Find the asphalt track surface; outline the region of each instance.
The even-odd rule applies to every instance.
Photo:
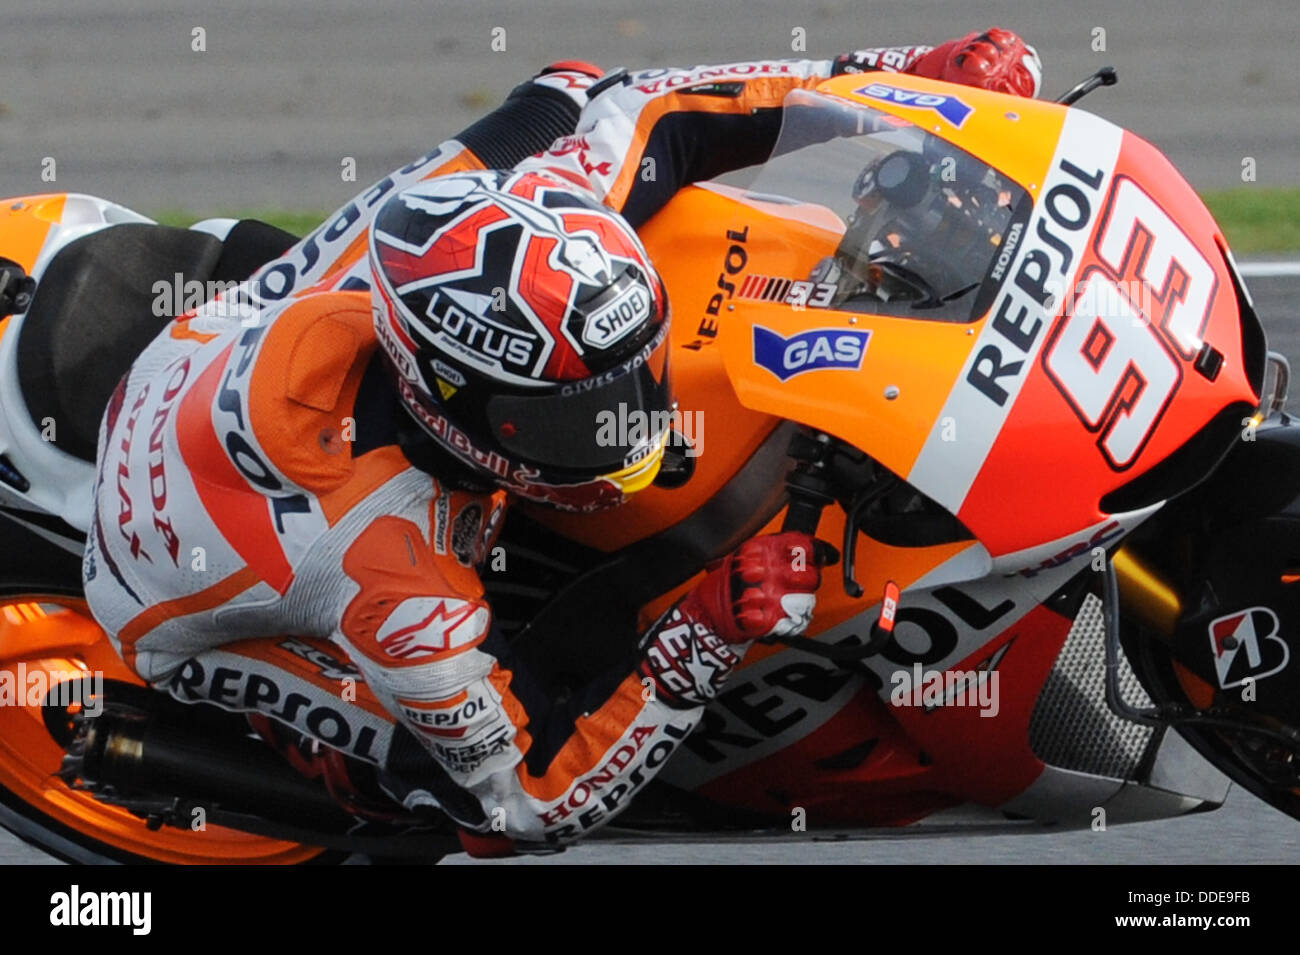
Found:
[[[103,195],[142,210],[327,209],[471,122],[541,64],[574,56],[609,66],[687,65],[791,54],[792,30],[806,30],[808,56],[829,56],[854,46],[931,41],[994,24],[1015,28],[1037,46],[1047,66],[1046,92],[1054,96],[1103,64],[1119,68],[1121,84],[1090,96],[1086,107],[1155,141],[1198,188],[1240,186],[1244,158],[1253,158],[1259,185],[1300,184],[1297,130],[1300,72],[1293,68],[1300,10],[1293,0],[1142,0],[917,0],[840,2],[588,0],[441,0],[437,3],[261,0],[166,5],[158,0],[60,0],[31,4],[5,0],[0,49],[0,196],[74,190]],[[1291,863],[1300,861],[1300,826],[1236,787],[1223,809],[1212,813],[1090,832],[947,838],[911,836],[845,844],[587,846],[519,863],[909,863]],[[1271,343],[1300,368],[1299,276],[1250,279]],[[43,854],[0,832],[0,864],[50,861]],[[343,157],[356,159],[357,182],[342,181]],[[491,50],[494,28],[505,29],[506,51]],[[205,29],[206,52],[192,50],[193,29]],[[1094,51],[1098,28],[1105,30],[1106,51]],[[41,179],[53,158],[56,180]]]
[[[636,0],[224,0],[172,3],[150,0],[3,0],[0,55],[0,195],[87,190],[141,209],[330,208],[469,124],[540,66],[559,59],[582,58],[610,67],[682,66],[791,55],[829,57],[854,47],[940,40],[998,24],[1016,29],[1038,48],[1046,65],[1045,93],[1054,97],[1105,63],[1119,69],[1120,86],[1092,94],[1086,107],[1156,142],[1198,188],[1240,186],[1243,158],[1253,158],[1259,185],[1300,185],[1300,150],[1295,149],[1300,80],[1294,49],[1300,18],[1296,0]],[[342,181],[343,158],[356,159],[357,183]],[[804,30],[806,52],[792,52],[795,29]],[[41,179],[47,157],[54,160],[55,182]],[[493,30],[504,30],[505,50],[493,51]],[[203,29],[205,51],[192,50],[194,30]]]

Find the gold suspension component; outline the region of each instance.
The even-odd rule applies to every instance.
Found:
[[[1116,572],[1121,604],[1136,615],[1139,619],[1165,637],[1171,636],[1182,614],[1181,600],[1176,592],[1158,576],[1141,562],[1126,548],[1122,548],[1114,555],[1113,564]]]

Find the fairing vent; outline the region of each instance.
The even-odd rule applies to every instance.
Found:
[[[1103,497],[1099,505],[1102,513],[1113,514],[1135,511],[1177,496],[1193,488],[1211,474],[1235,444],[1244,426],[1243,421],[1254,413],[1256,407],[1246,402],[1234,402],[1217,413],[1210,422],[1170,455],[1141,475]]]
[[[1118,779],[1135,779],[1155,730],[1117,717],[1108,708],[1104,697],[1105,657],[1101,601],[1091,593],[1083,600],[1068,636],[1036,701],[1029,729],[1030,746],[1035,756],[1053,767]],[[1124,656],[1120,660],[1120,689],[1124,698],[1136,706],[1147,707],[1153,705]]]

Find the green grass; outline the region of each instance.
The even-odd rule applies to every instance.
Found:
[[[1234,189],[1204,193],[1203,198],[1223,230],[1234,253],[1240,256],[1251,253],[1292,251],[1300,249],[1300,188],[1282,188],[1243,186]]]
[[[239,210],[211,211],[199,214],[180,210],[172,209],[154,213],[146,213],[164,225],[188,226],[201,219],[217,217],[242,219],[253,218],[262,220],[299,236],[304,235],[319,225],[330,213],[329,211],[313,212],[305,212],[262,210]]]
[[[1224,231],[1230,246],[1237,255],[1300,250],[1300,188],[1279,188],[1256,186],[1244,186],[1233,189],[1205,192],[1203,198]],[[209,214],[243,218],[258,218],[298,235],[303,235],[319,224],[330,213],[257,210],[244,210]],[[156,216],[160,222],[173,225],[188,225],[205,216],[170,209]]]

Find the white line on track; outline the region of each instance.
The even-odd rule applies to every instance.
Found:
[[[1300,276],[1300,262],[1272,261],[1238,263],[1238,267],[1243,277],[1269,277]]]

